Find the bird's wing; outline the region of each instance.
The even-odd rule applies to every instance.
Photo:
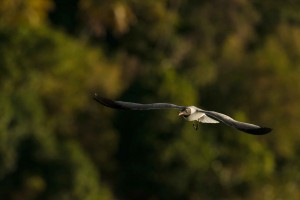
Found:
[[[164,103],[143,104],[137,103],[128,102],[120,101],[114,101],[100,96],[96,93],[95,92],[94,98],[96,101],[105,106],[116,109],[127,110],[142,110],[161,109],[177,109],[182,110],[186,108],[186,106],[179,106],[174,104]]]
[[[207,116],[207,115],[203,113],[203,114],[198,120],[199,122],[204,123],[218,123],[220,122],[212,118]]]
[[[241,131],[251,134],[258,135],[262,135],[268,133],[273,129],[265,127],[260,127],[260,126],[248,123],[237,121],[228,116],[224,114],[212,111],[208,111],[202,110],[200,108],[201,112],[203,112],[208,116],[218,121],[222,122],[227,125],[235,128]]]

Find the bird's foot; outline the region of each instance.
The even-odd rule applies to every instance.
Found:
[[[193,128],[197,131],[199,126],[199,122],[196,122],[196,125],[195,122],[193,122]]]

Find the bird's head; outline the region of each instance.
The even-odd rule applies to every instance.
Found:
[[[192,107],[189,107],[185,108],[179,112],[179,116],[187,117],[194,113],[196,110]]]

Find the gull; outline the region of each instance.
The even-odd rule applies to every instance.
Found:
[[[249,134],[258,135],[262,135],[268,133],[272,130],[271,128],[263,127],[253,124],[238,121],[224,114],[213,111],[204,110],[194,106],[181,106],[173,104],[167,103],[159,103],[145,104],[129,102],[111,100],[98,95],[96,92],[94,95],[94,99],[101,104],[108,107],[115,109],[124,110],[136,110],[140,111],[144,110],[163,109],[176,109],[180,111],[178,115],[188,121],[194,121],[193,126],[196,131],[198,129],[199,123],[208,123],[213,124],[222,122],[227,125]]]

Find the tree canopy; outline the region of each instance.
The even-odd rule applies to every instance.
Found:
[[[217,1],[171,0],[152,1],[120,0],[101,1],[97,0],[32,0],[28,1],[2,0],[0,6],[0,197],[13,200],[46,199],[110,200],[117,199],[139,200],[166,199],[299,199],[300,174],[299,145],[300,140],[298,119],[300,115],[300,2],[289,0],[282,2],[273,1],[241,0]],[[175,110],[135,112],[116,111],[99,105],[92,98],[94,91],[113,99],[143,103],[168,102],[180,105],[196,105],[200,107],[225,113],[237,119],[273,127],[273,132],[264,136],[247,135],[222,125],[201,125],[199,131],[194,131],[191,124],[179,118]]]

